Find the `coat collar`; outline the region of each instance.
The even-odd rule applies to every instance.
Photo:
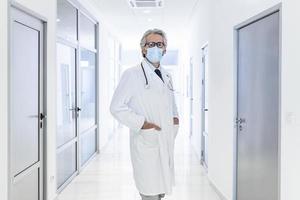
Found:
[[[154,71],[154,70],[158,68],[156,68],[150,63],[145,59],[142,61],[142,64],[149,79],[156,81],[163,85],[164,85],[166,81],[165,81],[167,77],[166,76],[165,70],[164,70],[161,65],[158,69],[161,71],[163,79],[164,79],[164,82],[162,81]]]
[[[151,64],[153,63],[150,63],[146,58],[142,61],[145,62],[148,67],[149,65],[149,68],[153,71],[155,71],[155,69],[158,69],[161,70],[161,65],[157,68],[156,67]]]
[[[162,74],[162,76],[164,80],[164,82],[160,79],[154,71],[156,68],[149,63],[145,58],[142,62],[142,64],[143,66],[148,79],[156,82],[160,85],[164,87],[168,87],[168,83],[169,85],[171,81],[171,78],[168,72],[161,66],[159,68]]]

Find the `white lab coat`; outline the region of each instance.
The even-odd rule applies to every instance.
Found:
[[[177,109],[174,98],[171,76],[162,67],[160,68],[164,81],[159,78],[146,60],[142,61],[149,83],[149,87],[145,88],[145,78],[140,64],[125,71],[122,76],[118,86],[113,96],[110,108],[111,112],[115,118],[125,125],[130,128],[130,146],[131,158],[136,186],[139,192],[144,195],[171,194],[172,187],[175,183],[174,170],[174,143],[178,129],[178,125],[173,126],[173,117],[178,117]],[[141,129],[145,120],[156,124],[161,127],[161,131],[151,129],[145,130]]]

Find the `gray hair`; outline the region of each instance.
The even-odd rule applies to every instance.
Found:
[[[154,34],[161,35],[163,39],[165,46],[167,46],[167,40],[165,32],[159,29],[150,29],[146,31],[143,36],[140,42],[140,47],[143,48],[146,44],[147,40],[146,42],[147,35],[148,36],[152,34]]]

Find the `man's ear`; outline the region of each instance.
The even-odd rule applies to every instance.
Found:
[[[142,54],[144,58],[146,54],[146,49],[144,48],[142,48]]]

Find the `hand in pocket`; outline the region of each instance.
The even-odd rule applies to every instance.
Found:
[[[148,129],[153,129],[153,128],[158,131],[162,130],[161,129],[159,126],[153,123],[148,123],[150,122],[145,121],[142,127],[142,129],[145,129],[143,130]]]

